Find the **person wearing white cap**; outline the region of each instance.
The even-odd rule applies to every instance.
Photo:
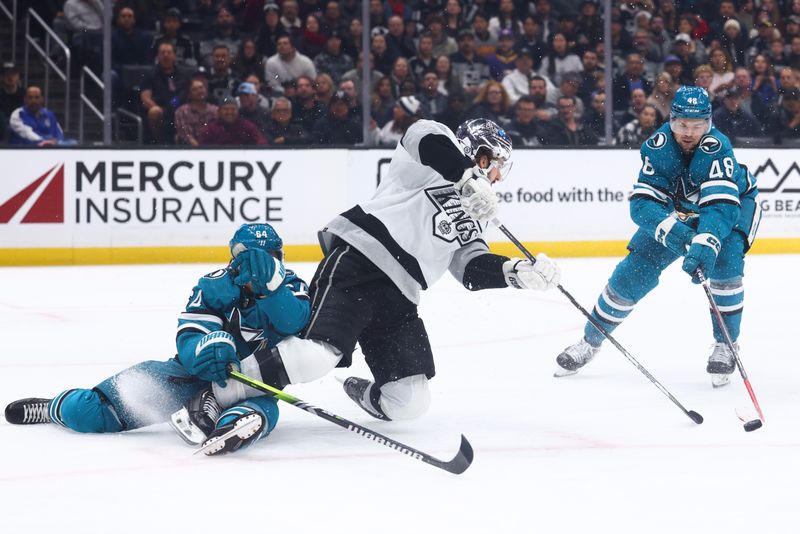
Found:
[[[719,0],[717,3],[717,14],[709,20],[708,24],[709,32],[708,31],[709,42],[720,39],[723,33],[725,25],[730,21],[735,21],[738,26],[740,24],[737,18],[737,11],[736,4],[741,3],[733,0]]]
[[[372,130],[373,140],[376,144],[383,146],[395,147],[410,126],[421,118],[420,105],[420,101],[414,96],[403,96],[397,100],[393,110],[393,118],[380,129],[376,127]]]
[[[748,48],[748,39],[747,32],[743,31],[741,23],[734,19],[730,19],[724,23],[720,43],[721,47],[725,50],[732,59],[735,66],[746,66],[746,56]]]

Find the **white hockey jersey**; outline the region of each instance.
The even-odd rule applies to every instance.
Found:
[[[484,227],[464,213],[453,185],[473,163],[464,154],[455,136],[449,128],[435,121],[421,120],[410,127],[395,149],[388,172],[371,200],[360,204],[338,216],[321,231],[320,239],[326,254],[334,234],[353,246],[383,271],[412,302],[419,303],[419,291],[426,289],[448,270],[463,283],[465,265],[476,256],[488,253],[488,248],[482,236]]]

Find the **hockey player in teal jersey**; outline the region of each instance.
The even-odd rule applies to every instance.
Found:
[[[611,333],[631,312],[639,301],[657,285],[661,271],[682,256],[682,269],[698,284],[697,269],[710,280],[711,292],[734,342],[738,339],[743,308],[744,292],[742,282],[745,255],[753,243],[760,219],[755,178],[736,158],[729,139],[711,125],[711,105],[707,92],[703,88],[683,86],[678,90],[672,103],[670,121],[657,130],[641,147],[642,165],[630,198],[630,215],[639,228],[628,244],[629,254],[617,266],[593,309],[592,317]],[[574,374],[596,355],[605,336],[588,321],[582,339],[564,350],[557,358],[556,377]],[[735,367],[734,358],[712,314],[714,345],[706,367],[714,386],[726,385]]]
[[[120,432],[170,420],[171,414],[187,403],[207,401],[203,394],[212,382],[225,384],[228,365],[239,366],[240,359],[260,350],[268,350],[285,337],[300,332],[308,320],[310,308],[306,284],[283,265],[282,240],[269,224],[245,224],[237,230],[230,242],[232,259],[228,266],[202,277],[194,288],[185,309],[178,318],[177,355],[168,361],[145,361],[114,375],[91,389],[68,389],[49,399],[30,398],[12,402],[5,410],[6,419],[12,424],[55,423],[79,432]],[[231,407],[220,414],[214,413],[190,436],[182,435],[190,441],[209,444],[205,454],[218,454],[240,449],[269,434],[277,423],[279,410],[273,397],[252,397]],[[241,428],[246,429],[239,433],[229,431]],[[228,439],[218,440],[228,434]]]

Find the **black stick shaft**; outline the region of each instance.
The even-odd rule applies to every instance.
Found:
[[[473,451],[467,439],[462,435],[459,451],[451,461],[443,461],[423,452],[327,411],[307,403],[283,391],[233,370],[229,370],[229,377],[253,388],[264,392],[279,400],[281,400],[324,419],[354,433],[390,448],[405,455],[454,474],[461,474],[469,467],[473,458]]]
[[[557,287],[562,294],[579,310],[590,323],[599,331],[643,374],[666,396],[677,406],[691,419],[697,424],[701,424],[703,419],[698,412],[688,410],[644,367],[584,308],[576,300],[562,285],[558,284]],[[505,226],[500,223],[498,219],[494,219],[493,222],[503,233],[530,261],[535,263],[535,258],[527,249]]]

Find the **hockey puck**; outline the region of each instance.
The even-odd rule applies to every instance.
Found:
[[[698,413],[692,410],[691,410],[687,412],[688,416],[697,424],[702,424],[704,420],[702,416]]]
[[[751,432],[760,428],[763,426],[762,421],[759,419],[756,419],[749,421],[744,424],[744,430],[747,432]]]

